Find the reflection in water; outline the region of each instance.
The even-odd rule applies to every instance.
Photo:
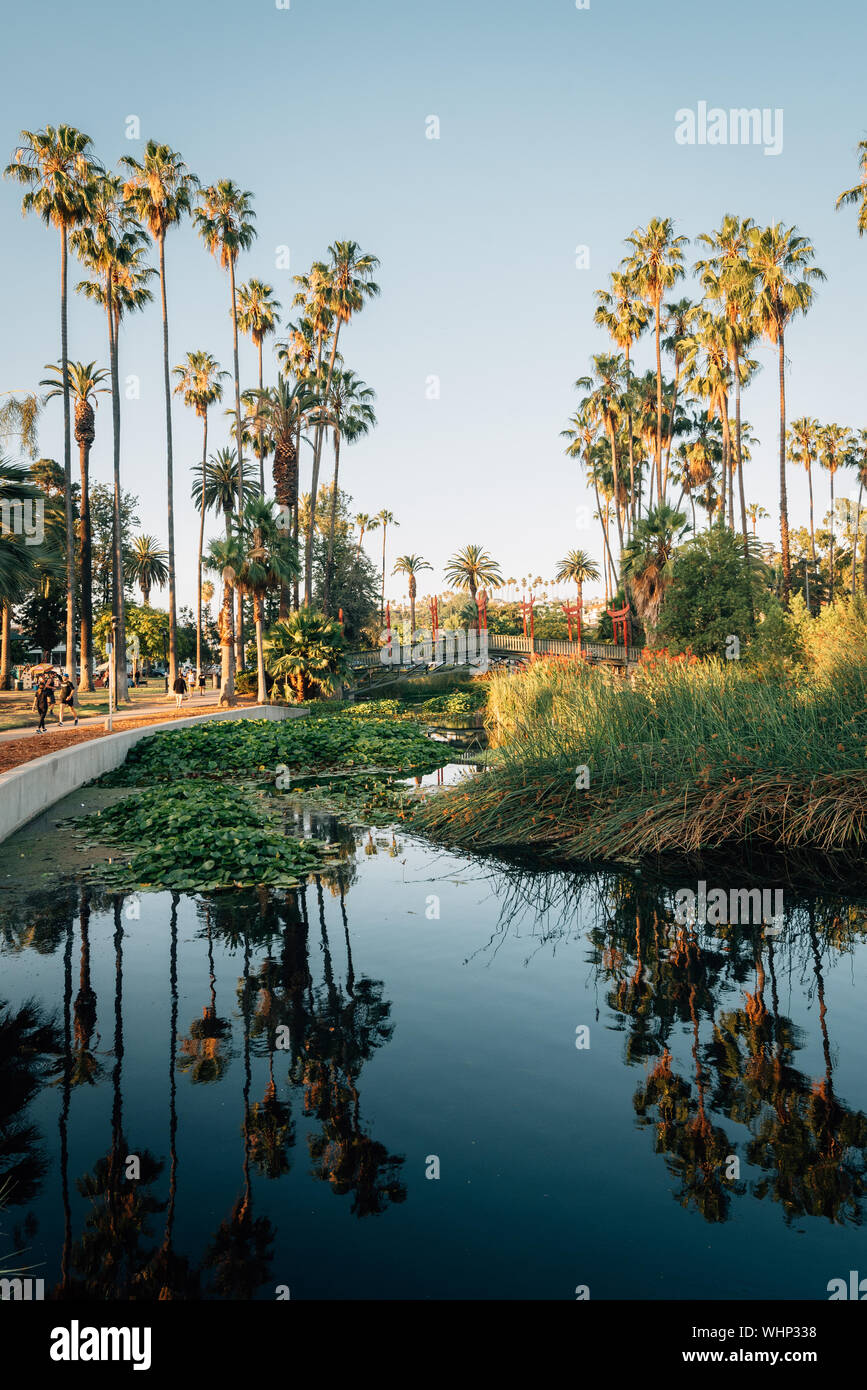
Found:
[[[151,924],[147,950],[162,972],[166,1022],[135,1053],[160,1080],[148,1082],[166,1120],[145,1134],[125,1076],[127,1033],[139,1025],[144,995],[124,961],[144,923],[124,929],[124,900],[81,885],[39,893],[22,913],[0,913],[0,951],[10,979],[32,959],[57,967],[39,1005],[25,986],[16,1004],[0,1002],[0,1183],[11,1182],[10,1209],[24,1220],[11,1232],[17,1249],[54,1220],[57,1240],[44,1246],[55,1298],[185,1299],[271,1297],[298,1203],[327,1183],[325,1222],[343,1217],[380,1217],[408,1201],[407,1159],[374,1135],[364,1117],[364,1068],[383,1049],[400,1056],[386,984],[363,973],[350,925],[354,885],[373,875],[397,894],[405,882],[397,842],[378,836],[305,812],[302,830],[340,846],[338,868],[293,890],[164,897],[169,922]],[[496,913],[485,943],[447,965],[453,971],[493,963],[509,938],[531,939],[523,964],[530,980],[537,955],[572,945],[562,964],[589,962],[597,1019],[621,1035],[623,1063],[641,1074],[632,1090],[633,1122],[666,1169],[675,1202],[719,1225],[751,1203],[774,1204],[785,1226],[813,1217],[841,1228],[861,1224],[867,1183],[867,1117],[841,1095],[828,979],[835,963],[864,950],[865,913],[841,898],[788,895],[782,935],[761,926],[677,925],[669,887],[625,874],[543,874],[500,867],[488,875]],[[231,1186],[198,1201],[211,1149],[188,1117],[210,1115]],[[480,1087],[510,1086],[507,1074],[480,1073]],[[46,1097],[37,1121],[27,1107]],[[180,1021],[202,1006],[183,1034]],[[95,1110],[88,1095],[111,1102]],[[303,1141],[309,1163],[296,1161]]]

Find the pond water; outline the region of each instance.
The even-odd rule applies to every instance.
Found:
[[[0,1219],[0,1266],[13,1249],[53,1291],[94,1298],[260,1298],[420,1298],[573,1299],[580,1284],[595,1298],[827,1298],[827,1281],[864,1266],[867,1122],[864,1022],[867,958],[865,905],[851,896],[786,894],[783,930],[702,924],[670,935],[672,886],[625,874],[540,873],[454,856],[390,831],[345,828],[331,819],[312,827],[342,844],[340,868],[295,890],[202,895],[106,895],[78,878],[75,851],[55,827],[71,800],[5,845],[0,870],[6,889],[0,916],[0,1173],[15,1184]]]

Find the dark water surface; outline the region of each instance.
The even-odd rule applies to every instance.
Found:
[[[14,1249],[50,1289],[93,1297],[274,1298],[280,1285],[298,1298],[574,1298],[580,1284],[595,1298],[827,1298],[827,1281],[867,1267],[863,1229],[867,1140],[864,1004],[867,988],[864,904],[849,897],[786,894],[785,927],[776,937],[759,926],[697,926],[667,940],[672,890],[625,875],[535,874],[456,857],[390,832],[323,827],[344,845],[341,869],[298,890],[201,895],[106,895],[75,879],[76,854],[46,820],[3,847],[0,923],[0,1174],[16,1184],[0,1221],[0,1266]],[[40,879],[47,847],[67,872],[64,881]]]

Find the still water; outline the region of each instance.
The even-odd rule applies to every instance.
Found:
[[[579,1284],[594,1298],[827,1298],[827,1281],[867,1267],[862,1225],[867,1191],[867,1070],[864,1065],[867,915],[853,895],[786,896],[784,930],[701,925],[669,934],[673,887],[622,874],[537,873],[454,856],[385,830],[350,830],[333,822],[311,827],[343,845],[340,869],[297,890],[204,895],[107,895],[85,884],[61,853],[62,833],[36,826],[6,846],[0,930],[0,1176],[13,1184],[0,1220],[0,1264],[28,1264],[50,1291],[94,1298],[504,1298],[574,1299]],[[63,874],[44,877],[47,843]]]

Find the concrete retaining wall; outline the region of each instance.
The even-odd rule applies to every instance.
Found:
[[[262,719],[278,720],[306,715],[307,709],[268,705],[264,706],[247,706],[141,727],[99,737],[33,760],[0,776],[0,842],[74,790],[123,764],[130,748],[141,739],[159,733],[200,724],[205,720]]]

